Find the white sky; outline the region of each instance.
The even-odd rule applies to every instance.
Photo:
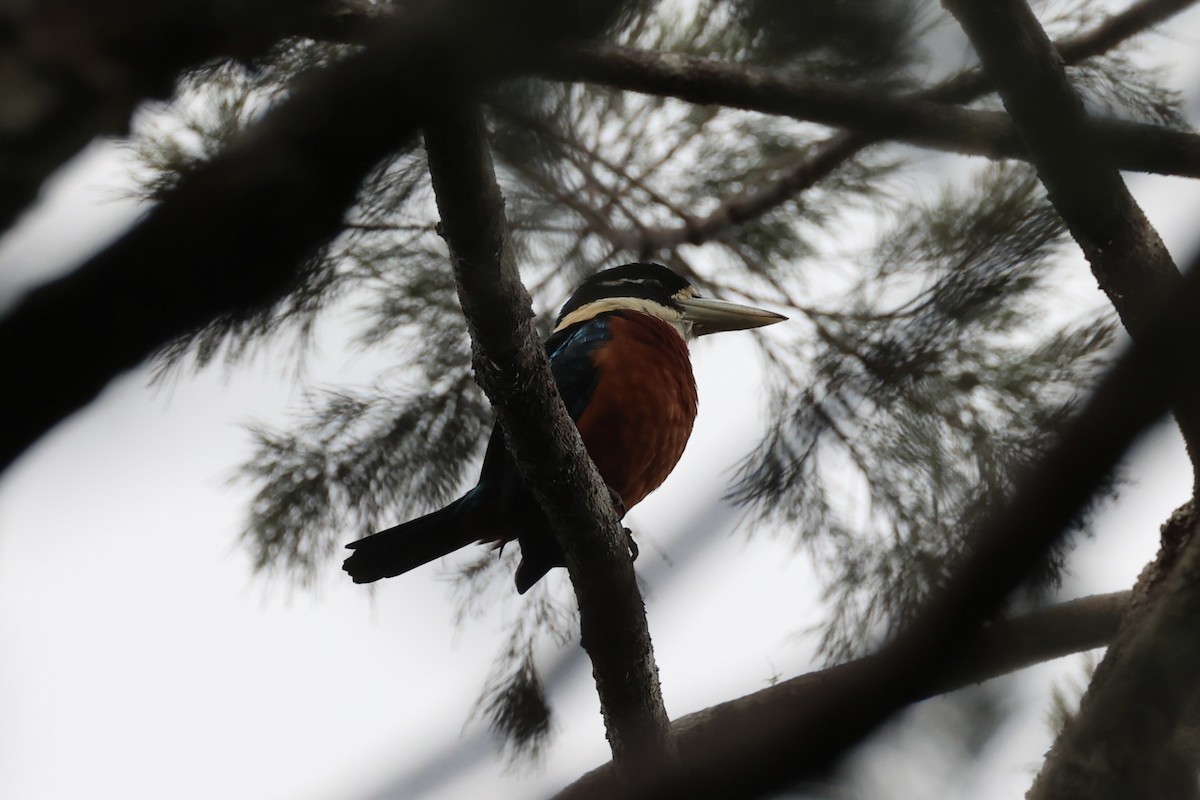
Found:
[[[235,537],[249,490],[225,482],[250,451],[241,423],[253,419],[279,424],[299,393],[268,361],[227,375],[218,368],[164,390],[148,389],[145,369],[116,380],[99,400],[38,442],[0,483],[0,797],[32,800],[67,798],[236,798],[543,797],[608,757],[588,666],[578,658],[555,693],[559,738],[540,768],[506,773],[475,721],[465,725],[501,638],[498,616],[455,627],[447,586],[432,567],[383,583],[372,593],[343,579],[337,562],[328,563],[321,586],[311,593],[253,577]],[[804,560],[770,537],[719,536],[694,557],[671,547],[694,521],[688,511],[723,491],[729,469],[754,441],[762,392],[753,348],[735,334],[700,343],[694,352],[702,412],[684,461],[664,486],[628,519],[642,543],[641,572],[665,549],[675,564],[657,564],[646,601],[669,713],[674,717],[761,688],[775,676],[791,677],[811,666],[811,643],[791,635],[817,619],[814,581]],[[1074,555],[1066,597],[1127,588],[1156,549],[1158,524],[1189,495],[1190,473],[1177,436],[1165,426],[1146,438],[1132,460],[1133,484]],[[0,309],[29,282],[85,254],[137,214],[130,204],[113,200],[115,148],[97,144],[58,179],[43,214],[0,243]],[[947,796],[1015,798],[1025,791],[1050,739],[1043,718],[1053,677],[1080,672],[1072,659],[1027,671],[1006,685],[1016,712],[976,770]],[[1138,176],[1130,184],[1178,258],[1195,245],[1200,193],[1186,181]],[[321,378],[368,383],[382,364],[331,352],[319,361]],[[875,771],[901,769],[902,758],[859,767],[868,783]],[[426,795],[416,791],[444,773],[447,762],[454,777]],[[1180,58],[1195,64],[1195,41],[1181,41]]]

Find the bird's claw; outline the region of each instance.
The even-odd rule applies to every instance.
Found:
[[[618,514],[618,518],[623,518],[627,511],[625,504],[619,493],[610,486],[607,486],[608,491],[613,504]]]
[[[619,518],[623,518],[627,510],[624,502],[619,493],[610,486],[607,486],[610,496]],[[631,560],[636,561],[639,554],[639,549],[632,532],[628,527],[623,527],[623,531],[627,539],[628,546],[631,556]]]

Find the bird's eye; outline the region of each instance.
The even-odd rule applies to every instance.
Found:
[[[649,278],[644,280],[644,286],[652,290],[659,291],[665,291],[665,286],[657,279]]]

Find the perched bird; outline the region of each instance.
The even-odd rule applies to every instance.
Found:
[[[686,344],[693,336],[772,325],[786,318],[765,310],[699,297],[693,285],[669,269],[658,264],[636,263],[604,270],[586,279],[564,305],[546,345],[554,378],[590,456],[613,494],[621,517],[663,482],[681,457],[697,412],[697,393]],[[563,556],[545,517],[517,471],[497,425],[487,448],[477,486],[440,510],[349,544],[354,553],[342,565],[357,584],[402,574],[472,543],[520,541],[522,559],[516,573],[517,592],[524,593],[553,567],[564,565]]]

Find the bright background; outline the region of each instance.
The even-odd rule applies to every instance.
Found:
[[[147,368],[115,380],[96,402],[55,429],[0,478],[0,798],[281,798],[544,797],[609,757],[588,666],[576,647],[552,673],[559,737],[540,764],[506,769],[482,723],[468,720],[503,633],[498,613],[456,627],[444,571],[432,566],[369,590],[349,583],[332,560],[313,591],[254,575],[236,536],[250,491],[228,481],[250,450],[245,421],[282,424],[301,396],[276,352],[229,373],[219,366],[162,388],[149,388]],[[769,535],[729,534],[739,515],[712,505],[763,424],[759,364],[747,339],[733,334],[698,343],[693,352],[701,399],[701,415],[684,460],[665,486],[632,513],[628,521],[643,545],[639,563],[668,711],[673,718],[812,668],[812,640],[796,634],[820,618],[815,583],[805,559]],[[1076,657],[1002,679],[1011,716],[984,752],[964,759],[942,749],[946,740],[900,736],[905,725],[964,726],[954,701],[931,700],[881,734],[875,755],[857,757],[848,768],[862,787],[883,789],[884,796],[1019,797],[1028,786],[1052,737],[1045,719],[1051,685],[1083,675]],[[122,195],[124,150],[104,142],[91,147],[59,174],[38,209],[0,243],[0,309],[34,283],[69,267],[133,221],[139,209]],[[1175,431],[1165,424],[1146,436],[1130,458],[1131,483],[1073,555],[1065,598],[1128,588],[1156,550],[1158,526],[1190,493],[1190,469]],[[1187,180],[1130,175],[1130,186],[1178,260],[1186,263],[1199,241],[1200,187]],[[368,384],[385,365],[372,357],[343,352],[334,341],[320,354],[311,373],[319,383]],[[1198,14],[1179,17],[1157,44],[1171,53],[1176,85],[1196,86]]]

